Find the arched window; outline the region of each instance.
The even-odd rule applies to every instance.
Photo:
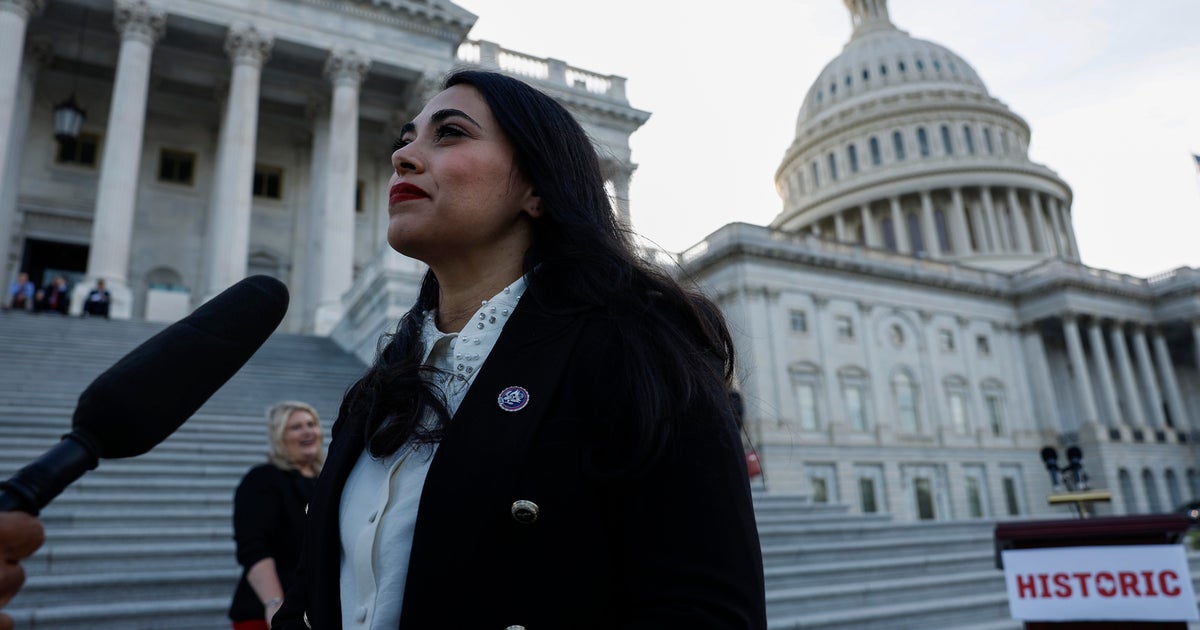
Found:
[[[909,241],[910,251],[915,254],[920,254],[924,252],[925,248],[923,234],[921,230],[919,218],[916,213],[910,213],[905,215],[905,224]]]
[[[1151,513],[1159,513],[1163,511],[1163,507],[1161,501],[1157,484],[1152,471],[1147,468],[1142,470],[1142,478],[1144,489],[1146,493],[1149,509]]]
[[[918,433],[921,429],[921,423],[918,396],[918,389],[915,383],[906,371],[899,371],[892,377],[892,384],[897,416],[899,423],[899,428],[906,433]]]
[[[992,139],[992,135],[989,127],[984,127],[983,132],[984,141],[986,152],[989,154],[994,154],[994,147]]]
[[[862,79],[865,81],[869,80],[869,70],[864,68],[862,72]]]
[[[851,173],[857,173],[859,170],[859,166],[856,148],[855,144],[850,144],[847,149],[848,160]]]
[[[1001,130],[1001,138],[1002,154],[1007,155],[1010,153],[1010,144],[1009,135],[1007,130]]]
[[[930,149],[926,131],[924,127],[917,127],[917,138],[920,157],[927,157],[930,153]]]
[[[1164,480],[1166,487],[1169,500],[1169,504],[1168,508],[1173,510],[1183,505],[1185,501],[1182,496],[1179,481],[1173,469],[1168,468],[1164,474]]]
[[[944,152],[947,155],[954,155],[953,147],[950,130],[947,125],[942,125],[940,129]]]
[[[828,160],[830,176],[831,181],[838,181],[838,173],[835,153],[832,152],[828,154]]]
[[[884,248],[893,251],[897,251],[898,249],[895,231],[895,227],[890,216],[886,216],[880,221],[882,231]]]
[[[813,184],[814,189],[820,186],[819,166],[817,161],[813,161],[811,165],[811,172]]]
[[[1118,472],[1118,479],[1123,501],[1123,505],[1125,510],[1125,514],[1135,514],[1138,512],[1135,491],[1131,476],[1127,469],[1121,468]]]
[[[1195,469],[1188,469],[1186,472],[1187,482],[1191,500],[1200,500],[1200,477]]]
[[[942,252],[949,252],[950,250],[947,221],[945,212],[940,208],[935,208],[934,213],[934,219],[938,242]]]
[[[897,160],[901,161],[905,159],[905,150],[902,135],[900,131],[895,131],[892,136],[894,152]]]
[[[832,97],[836,94],[836,90],[837,86],[836,82],[831,82],[830,86],[830,90],[831,96]]]
[[[904,61],[900,60],[897,65],[898,69],[903,74],[906,70],[906,65]]]
[[[933,64],[935,71],[940,72],[941,70],[941,65],[940,60],[936,59],[933,59]]]
[[[924,71],[924,64],[922,59],[916,59],[915,65],[916,64],[917,71]]]
[[[871,162],[873,166],[877,166],[881,164],[881,149],[877,138],[873,136],[869,140],[869,147],[871,158]]]
[[[974,155],[975,151],[974,140],[972,131],[969,125],[964,125],[963,130],[965,142],[968,154]]]
[[[887,74],[887,67],[885,64],[881,64],[879,70],[880,75],[882,76],[886,76]]]

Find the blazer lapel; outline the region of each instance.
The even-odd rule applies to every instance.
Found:
[[[573,316],[554,316],[524,299],[507,325],[452,420],[434,458],[425,483],[416,524],[405,594],[405,619],[411,619],[409,608],[419,608],[422,602],[437,602],[462,577],[458,570],[470,567],[481,528],[494,527],[497,518],[510,518],[511,492],[530,442],[554,401],[557,389],[583,324],[581,318]],[[497,401],[501,392],[516,385],[528,391],[527,405],[516,411],[505,410]]]

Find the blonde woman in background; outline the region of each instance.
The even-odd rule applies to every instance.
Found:
[[[228,612],[235,630],[264,630],[270,627],[269,621],[282,603],[283,594],[290,586],[299,556],[304,523],[305,508],[312,496],[316,480],[326,456],[318,414],[312,406],[302,402],[286,401],[272,406],[267,413],[267,430],[269,438],[268,463],[253,467],[241,481],[235,494],[233,520],[238,562],[244,569]]]

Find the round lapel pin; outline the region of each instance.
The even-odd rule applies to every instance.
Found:
[[[511,386],[504,389],[498,396],[498,404],[501,409],[510,412],[518,411],[524,408],[528,404],[529,398],[529,392],[522,387],[518,386]]]

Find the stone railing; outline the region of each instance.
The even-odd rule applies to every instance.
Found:
[[[552,84],[564,88],[604,96],[623,103],[627,101],[625,90],[625,78],[614,75],[603,75],[571,66],[561,60],[550,58],[540,58],[504,48],[493,42],[478,40],[465,42],[458,48],[458,61]]]
[[[951,282],[990,292],[1003,292],[1011,286],[1008,276],[1003,273],[970,267],[951,262],[903,254],[853,243],[824,239],[810,233],[792,233],[744,223],[733,223],[725,226],[677,256],[681,266],[690,266],[708,255],[736,246],[746,246],[773,249],[783,247],[834,266],[867,268],[890,277],[901,277],[936,283]]]

